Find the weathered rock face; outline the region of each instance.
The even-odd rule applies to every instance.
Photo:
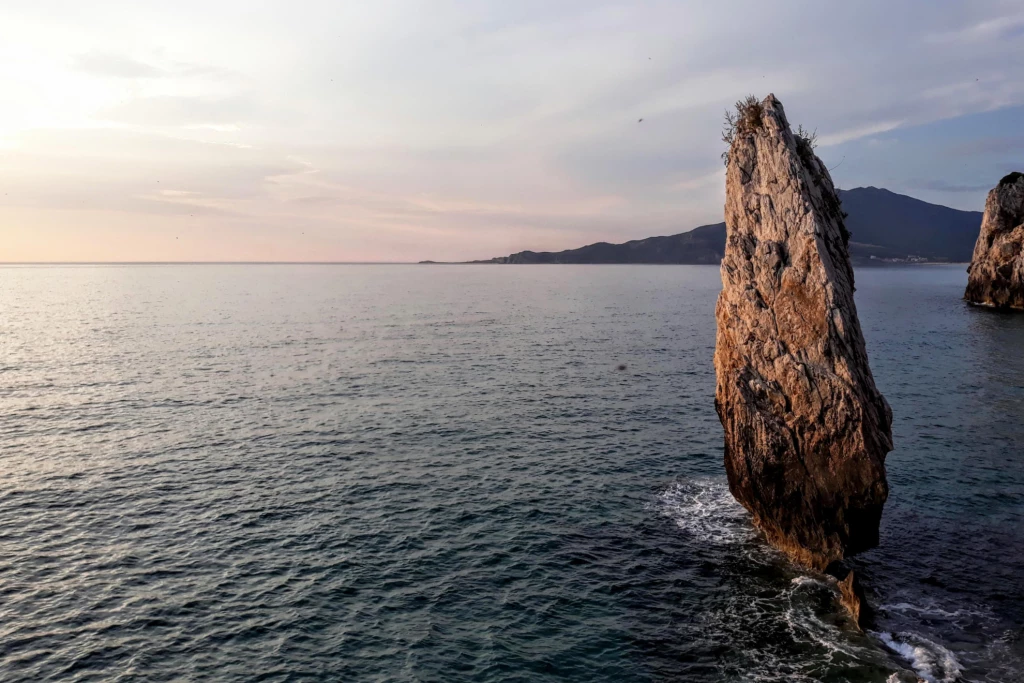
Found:
[[[865,592],[853,570],[849,572],[845,578],[838,581],[837,585],[840,594],[839,599],[840,603],[849,613],[858,627],[864,627],[870,619],[873,613],[866,599]]]
[[[969,278],[964,298],[972,303],[1006,309],[1024,310],[1024,173],[1010,173],[988,194],[983,221],[968,270]]]
[[[821,569],[836,560],[876,545],[882,509],[888,492],[883,458],[891,448],[891,411],[872,378],[853,297],[854,284],[841,208],[829,173],[807,143],[793,136],[780,102],[772,94],[746,116],[728,151],[726,204],[727,242],[721,269],[723,288],[717,303],[716,407],[725,431],[725,461],[731,492],[749,511],[771,541],[801,563]]]

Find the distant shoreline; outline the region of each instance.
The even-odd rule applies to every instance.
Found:
[[[327,266],[344,265],[418,265],[415,261],[389,262],[376,261],[366,262],[326,261],[27,261],[21,262],[11,261],[9,262],[0,262],[0,267],[7,266],[94,266],[98,265],[121,266],[137,265],[156,266],[181,265],[323,265]]]
[[[537,266],[547,267],[564,266],[642,266],[665,267],[717,267],[721,264],[707,263],[501,263],[486,261],[449,262],[433,261],[420,261],[414,265],[497,266],[495,267],[524,266],[530,267]],[[912,266],[969,265],[969,261],[883,262],[861,260],[853,262],[854,267],[865,267],[878,268]]]
[[[666,267],[718,267],[715,263],[686,264],[682,263],[523,263],[513,264],[482,261],[446,262],[428,260],[416,262],[330,262],[308,261],[137,261],[55,262],[0,262],[0,267],[38,267],[71,266],[208,266],[226,265],[231,266],[256,265],[260,266],[273,265],[344,266],[387,266],[410,265],[508,266],[643,266]],[[880,267],[962,265],[967,266],[970,262],[950,262],[931,261],[923,262],[890,263],[886,262],[854,262],[854,267]]]

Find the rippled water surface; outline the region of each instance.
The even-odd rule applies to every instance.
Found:
[[[214,679],[228,681],[887,681],[913,670],[928,681],[1021,681],[1024,672],[1024,318],[971,309],[962,303],[963,266],[858,271],[857,299],[877,382],[893,406],[896,449],[887,459],[892,492],[883,523],[882,546],[857,559],[880,613],[871,630],[860,634],[836,608],[831,580],[795,568],[764,545],[724,486],[720,426],[713,409],[714,302],[720,284],[714,267],[82,266],[0,268],[0,680],[151,681]]]

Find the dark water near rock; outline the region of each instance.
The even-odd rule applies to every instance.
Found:
[[[882,546],[857,561],[881,611],[872,632],[860,635],[836,608],[830,581],[791,566],[763,543],[725,489],[712,364],[716,267],[109,266],[0,268],[0,679],[16,680],[440,681],[883,681],[912,666],[928,681],[1020,681],[1024,670],[1024,318],[965,307],[963,266],[858,271],[858,302],[877,382],[893,406],[896,447],[888,461],[892,494],[885,513]]]

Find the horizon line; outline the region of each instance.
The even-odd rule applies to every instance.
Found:
[[[243,261],[236,261],[0,261],[0,266],[55,265],[419,265],[417,261]]]

